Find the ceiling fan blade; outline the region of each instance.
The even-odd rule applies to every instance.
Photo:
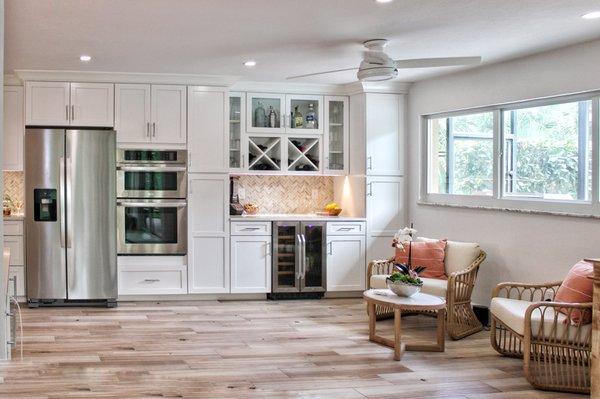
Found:
[[[458,57],[436,58],[411,59],[397,60],[395,62],[397,68],[419,68],[436,67],[455,66],[476,65],[481,63],[481,57],[477,56],[471,57]]]
[[[334,70],[326,71],[322,72],[299,75],[288,77],[285,79],[288,80],[307,77],[319,75],[347,71],[356,70],[360,69],[356,67],[354,68],[349,68]]]

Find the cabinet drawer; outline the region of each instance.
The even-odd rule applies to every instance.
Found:
[[[7,235],[12,236],[22,236],[24,232],[23,222],[21,221],[4,221],[4,235],[7,236]]]
[[[23,236],[4,236],[4,247],[10,248],[10,266],[16,265],[19,266],[24,266],[24,255]]]
[[[23,266],[11,266],[9,269],[9,278],[13,278],[16,277],[16,296],[25,296],[25,274]],[[13,281],[9,281],[8,288],[9,295],[15,296],[14,289],[15,285]]]
[[[135,266],[119,267],[118,290],[120,295],[150,295],[173,294],[187,294],[187,274],[185,266]]]
[[[271,222],[265,221],[260,222],[231,222],[231,235],[271,235]]]
[[[366,222],[327,222],[327,235],[366,235]]]

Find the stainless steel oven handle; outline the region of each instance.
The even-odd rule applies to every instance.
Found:
[[[65,176],[64,157],[60,157],[59,160],[59,209],[59,215],[58,219],[60,224],[60,242],[61,248],[65,248],[65,194],[64,196],[65,185],[64,180]]]
[[[147,202],[125,201],[117,201],[117,206],[130,207],[151,207],[155,208],[176,207],[180,208],[187,206],[187,202],[183,201],[182,203],[181,201],[175,202],[171,201],[169,202],[165,201],[157,202]]]
[[[188,169],[184,166],[130,166],[120,165],[115,168],[120,171],[130,171],[151,172],[184,172]]]

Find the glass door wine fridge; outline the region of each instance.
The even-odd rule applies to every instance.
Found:
[[[275,299],[289,297],[321,297],[326,289],[326,224],[322,222],[273,222],[273,248],[272,293],[269,297]]]

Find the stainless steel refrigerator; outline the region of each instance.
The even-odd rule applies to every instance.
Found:
[[[27,297],[30,308],[42,305],[95,304],[115,305],[117,294],[116,213],[116,192],[115,174],[116,136],[113,130],[97,129],[27,128],[25,136],[25,172],[27,284]]]

